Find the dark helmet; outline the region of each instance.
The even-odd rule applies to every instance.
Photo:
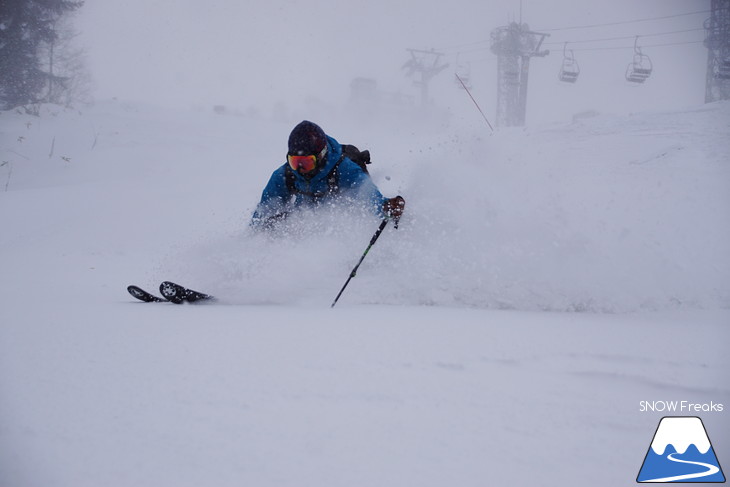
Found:
[[[289,137],[288,144],[288,155],[320,155],[327,145],[327,139],[323,130],[317,124],[305,120],[294,127]]]

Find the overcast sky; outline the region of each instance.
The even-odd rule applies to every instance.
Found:
[[[494,28],[521,19],[533,29],[549,33],[545,47],[551,50],[550,56],[531,60],[527,122],[536,123],[567,119],[575,112],[592,109],[612,113],[694,106],[704,102],[704,82],[707,53],[702,44],[702,23],[710,14],[678,15],[709,10],[711,0],[585,0],[577,3],[571,0],[453,0],[446,2],[417,2],[413,0],[372,0],[368,2],[332,0],[126,0],[122,2],[87,1],[77,20],[96,85],[96,97],[151,101],[185,107],[222,104],[243,109],[254,106],[266,113],[277,101],[294,105],[311,96],[338,105],[349,97],[349,82],[356,76],[374,78],[382,89],[418,96],[418,91],[401,67],[409,58],[408,48],[439,50],[450,65],[430,85],[434,102],[457,110],[475,110],[466,94],[456,86],[454,72],[458,64],[470,69],[474,95],[489,116],[494,117],[496,102],[496,56],[489,51],[489,34]],[[633,54],[633,39],[635,35],[655,65],[651,78],[642,86],[632,86],[623,76]],[[566,40],[580,64],[581,74],[575,86],[557,81]]]

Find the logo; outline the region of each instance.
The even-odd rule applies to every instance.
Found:
[[[722,483],[726,480],[708,436],[703,423],[699,417],[663,417],[660,422],[652,440],[637,478],[637,482],[641,483],[648,482],[659,483],[679,482]]]

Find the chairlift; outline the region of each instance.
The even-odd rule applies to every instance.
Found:
[[[563,51],[563,59],[559,75],[559,80],[565,82],[574,83],[576,82],[580,72],[579,66],[575,58],[572,50],[566,50],[567,44],[566,41]]]
[[[639,36],[637,36],[635,40],[633,61],[628,65],[625,76],[627,81],[635,83],[644,83],[648,79],[652,72],[653,66],[650,58],[641,52],[641,49],[638,45],[638,40]]]

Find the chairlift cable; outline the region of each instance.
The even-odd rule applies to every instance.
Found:
[[[579,48],[571,49],[572,50],[578,52],[613,50],[633,50],[633,45],[629,46],[600,47]],[[699,40],[697,41],[692,41],[669,43],[656,44],[642,45],[643,48],[665,47],[696,44],[702,44],[705,40]],[[475,63],[495,60],[493,56],[489,57],[482,57],[475,59],[471,59],[470,62]]]
[[[635,35],[625,36],[601,38],[582,40],[556,41],[548,42],[544,42],[543,45],[555,45],[562,44],[567,41],[571,44],[590,43],[595,42],[619,40],[634,39]],[[667,32],[648,34],[641,34],[640,37],[652,37],[682,33],[701,31],[705,31],[704,27],[700,28],[689,29]]]
[[[652,44],[643,45],[640,47],[644,48],[663,47],[685,45],[695,44],[699,44],[704,42],[704,40],[699,40],[697,41],[676,42],[672,43]],[[576,48],[572,50],[576,51],[588,51],[611,50],[633,50],[634,46],[618,46],[614,47],[604,47],[582,48]]]
[[[668,19],[701,14],[711,13],[713,10],[702,10],[677,14],[607,23],[548,29],[537,29],[541,31],[548,31],[552,32],[564,30],[618,25]],[[490,47],[476,47],[491,41],[485,40],[451,46],[439,49],[442,51],[452,51],[456,50],[457,55],[473,52],[480,52],[490,50]],[[559,41],[545,42],[544,45],[558,45],[567,42],[573,44],[585,44],[595,42],[604,42],[608,41],[633,39],[636,36],[619,36],[613,37],[578,40]],[[610,50],[618,50],[631,49],[632,46],[606,46],[602,47],[576,47],[571,50],[578,52]],[[705,28],[681,29],[680,30],[645,34],[640,35],[640,37],[654,37],[692,32],[705,31]],[[697,44],[704,42],[704,39],[695,41],[685,41],[661,43],[645,45],[643,47],[647,48],[662,47],[668,47]],[[474,46],[474,48],[465,50],[461,48]],[[477,62],[484,59],[480,59],[472,62]]]
[[[633,23],[668,19],[686,16],[711,13],[713,10],[701,10],[692,12],[649,18],[613,22],[609,23],[546,29],[537,29],[537,31],[552,32],[565,30],[584,29],[607,26],[621,25]],[[490,49],[490,47],[477,47],[464,51],[460,48],[476,46],[491,42],[488,38],[483,40],[444,47],[435,50],[440,51],[452,51],[456,50],[460,53],[481,51]],[[694,31],[705,30],[704,28],[697,28],[640,35],[643,37],[649,37],[674,34]],[[583,40],[579,41],[567,41],[571,43],[584,43],[614,40],[622,40],[632,38],[635,36],[626,36],[622,37]],[[545,42],[544,45],[552,45],[561,44],[566,41],[555,41],[551,42]]]
[[[598,24],[594,24],[547,29],[536,29],[539,31],[543,31],[552,32],[564,30],[584,29],[591,28],[609,26],[620,25],[632,23],[660,20],[700,14],[706,14],[711,12],[711,10],[703,10],[701,11],[697,11],[679,14],[675,14],[666,16],[647,18],[638,19]]]

